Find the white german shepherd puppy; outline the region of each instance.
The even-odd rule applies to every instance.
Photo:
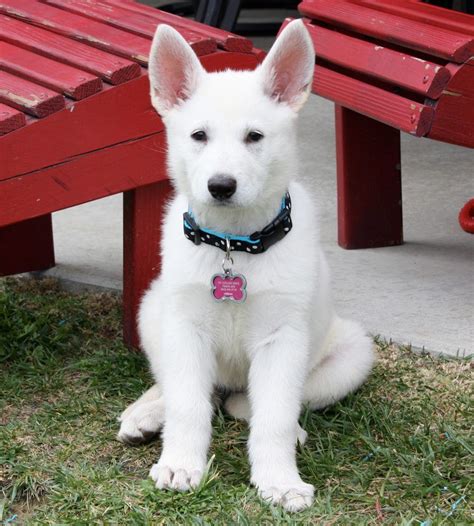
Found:
[[[250,425],[248,445],[252,481],[262,498],[294,512],[311,505],[314,488],[300,478],[295,460],[297,441],[304,442],[306,435],[297,422],[303,403],[314,409],[323,408],[358,388],[369,374],[373,361],[372,342],[357,323],[339,318],[332,308],[328,269],[318,241],[315,204],[297,179],[296,118],[310,91],[315,59],[312,42],[301,20],[288,24],[261,65],[254,71],[206,72],[185,40],[168,25],[159,26],[152,44],[149,68],[152,104],[162,117],[167,129],[169,174],[177,191],[166,212],[162,242],[162,271],[143,298],[138,319],[141,341],[157,383],[121,414],[120,440],[137,444],[162,430],[162,454],[149,473],[158,488],[184,491],[197,486],[205,473],[213,412],[212,393],[217,386],[231,392],[224,406],[234,417],[247,419]],[[183,215],[187,211],[186,229],[183,233]]]

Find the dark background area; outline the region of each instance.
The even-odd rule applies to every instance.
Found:
[[[181,0],[173,2],[160,0],[139,0],[142,2],[178,15],[191,17],[201,22],[243,35],[275,35],[285,17],[297,15],[297,9],[298,1],[282,0]],[[474,14],[474,0],[425,0],[429,4]]]

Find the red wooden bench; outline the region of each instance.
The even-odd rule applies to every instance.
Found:
[[[336,103],[336,139],[338,195],[338,230],[339,244],[347,249],[396,245],[403,243],[401,184],[400,130],[418,136],[474,148],[474,16],[432,6],[417,0],[304,0],[298,5],[315,44],[317,57],[313,88],[314,92]]]
[[[135,321],[139,298],[159,269],[160,263],[158,247],[162,206],[170,191],[165,168],[165,143],[162,122],[150,105],[148,79],[146,69],[151,40],[158,23],[172,24],[190,43],[208,71],[230,67],[242,69],[255,67],[261,57],[249,40],[141,5],[129,0],[0,0],[0,275],[46,269],[55,265],[51,216],[52,212],[117,193],[124,192],[124,338],[131,345],[137,345]]]

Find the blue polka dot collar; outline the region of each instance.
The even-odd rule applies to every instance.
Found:
[[[287,235],[292,228],[291,213],[291,199],[288,191],[282,199],[280,211],[274,220],[259,231],[253,233],[248,236],[240,236],[219,232],[199,226],[194,219],[191,210],[183,214],[183,223],[184,233],[187,238],[196,245],[203,243],[217,247],[226,252],[226,240],[228,239],[230,243],[230,250],[235,251],[242,251],[254,254],[265,252],[271,246]]]

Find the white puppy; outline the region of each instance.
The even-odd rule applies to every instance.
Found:
[[[314,487],[301,479],[296,466],[296,442],[303,442],[307,434],[297,425],[302,403],[316,409],[332,404],[360,386],[372,368],[373,356],[371,341],[356,323],[337,317],[332,307],[327,265],[319,245],[314,201],[297,180],[296,118],[310,91],[315,59],[312,43],[302,22],[294,21],[281,34],[263,63],[254,71],[229,71],[207,74],[189,46],[177,32],[164,24],[158,28],[152,46],[149,69],[152,103],[162,117],[167,129],[169,174],[177,191],[165,215],[162,245],[162,271],[142,300],[139,317],[139,334],[157,383],[122,414],[119,438],[125,442],[140,443],[162,429],[162,455],[149,473],[159,489],[189,490],[200,483],[206,466],[213,412],[212,393],[217,386],[232,391],[224,406],[232,415],[250,421],[248,448],[251,466],[251,481],[264,499],[294,511],[311,505]],[[187,211],[186,229],[183,233],[183,214]]]

